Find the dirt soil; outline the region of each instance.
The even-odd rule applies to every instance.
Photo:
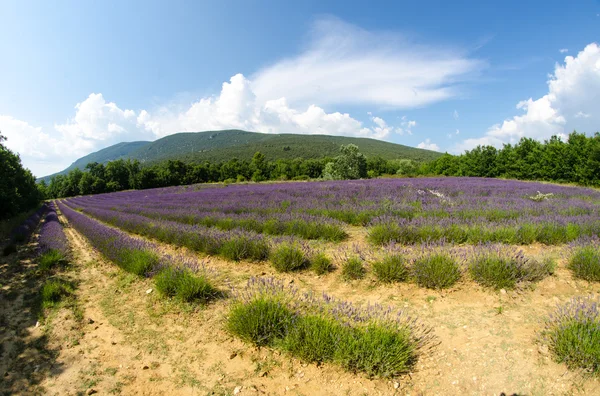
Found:
[[[423,289],[413,284],[382,285],[370,277],[350,283],[342,281],[338,270],[322,277],[310,273],[278,274],[266,263],[233,263],[213,257],[203,257],[205,264],[219,274],[216,279],[223,289],[243,285],[250,276],[275,276],[302,289],[310,289],[361,304],[379,303],[407,311],[435,329],[440,344],[421,359],[412,374],[394,380],[370,379],[360,374],[348,373],[331,364],[307,364],[268,348],[258,349],[243,343],[223,330],[228,304],[226,298],[201,307],[159,299],[151,281],[129,275],[102,259],[75,230],[67,226],[65,230],[73,249],[73,264],[65,273],[77,283],[76,295],[79,317],[72,309],[62,308],[38,323],[40,310],[35,303],[42,280],[26,246],[17,254],[0,258],[1,284],[0,317],[2,350],[0,389],[6,394],[74,395],[79,394],[204,395],[257,394],[280,395],[498,395],[502,393],[526,395],[600,394],[598,379],[567,370],[565,366],[552,362],[546,346],[537,343],[537,335],[547,314],[558,304],[578,295],[600,292],[600,286],[572,279],[558,248],[548,249],[541,246],[525,247],[526,253],[533,256],[553,254],[560,264],[557,273],[531,289],[495,293],[466,280],[452,290],[442,292]],[[351,239],[330,249],[337,255],[364,243],[364,231],[352,228]],[[192,254],[186,250],[162,245],[165,251]]]

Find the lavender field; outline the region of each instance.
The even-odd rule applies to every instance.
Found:
[[[458,318],[489,310],[489,299],[499,301],[492,311],[501,316],[509,299],[546,292],[558,282],[583,282],[578,288],[588,288],[600,280],[600,256],[597,244],[600,233],[600,192],[594,189],[538,183],[476,178],[387,179],[266,184],[196,185],[68,198],[58,202],[61,213],[105,258],[130,273],[153,279],[162,296],[207,303],[219,299],[230,302],[224,330],[249,344],[280,349],[301,360],[319,363],[330,362],[351,372],[360,372],[370,377],[397,378],[411,372],[455,336],[442,330],[455,319],[452,310],[463,313]],[[524,349],[532,341],[547,343],[557,362],[561,362],[560,348],[569,343],[571,328],[542,326],[550,311],[527,305],[539,319],[526,323]],[[387,303],[404,294],[404,309],[415,299],[425,298],[429,304],[450,294],[456,296],[438,304],[451,310],[435,315],[425,311],[407,311]],[[600,356],[595,348],[568,354],[568,367],[596,372]],[[469,323],[484,334],[496,319],[488,318],[479,324],[474,318]],[[598,326],[597,314],[579,318],[584,326]],[[471,304],[473,292],[483,303]],[[382,292],[389,297],[382,299],[371,300]],[[302,285],[297,288],[288,286],[296,280]],[[442,326],[440,339],[436,334],[436,326]],[[367,306],[350,302],[368,300]],[[571,292],[561,295],[566,299],[574,296]],[[549,306],[545,299],[535,304]],[[207,269],[204,262],[214,263]]]
[[[600,194],[597,190],[537,183],[474,178],[430,178],[426,179],[389,179],[311,183],[255,184],[197,188],[193,186],[127,192],[72,198],[65,201],[68,205],[104,216],[114,213],[123,218],[151,218],[154,225],[168,227],[174,223],[234,232],[243,231],[258,235],[286,235],[308,240],[317,239],[334,242],[346,240],[348,226],[366,227],[369,231],[369,241],[378,245],[394,242],[408,244],[436,241],[459,243],[473,243],[498,242],[512,244],[529,244],[535,242],[551,245],[568,243],[583,237],[597,236],[600,231]]]

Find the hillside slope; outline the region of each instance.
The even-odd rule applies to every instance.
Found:
[[[436,152],[373,139],[323,135],[269,134],[234,130],[187,133],[177,133],[152,142],[142,142],[120,143],[90,154],[79,159],[66,169],[56,174],[64,174],[75,168],[84,169],[89,162],[103,163],[123,158],[137,159],[146,164],[172,159],[178,159],[186,162],[225,161],[235,157],[242,160],[250,160],[256,151],[262,152],[268,160],[302,158],[321,158],[326,156],[333,157],[339,154],[340,145],[352,143],[357,145],[362,153],[369,157],[381,156],[385,159],[405,158],[420,161],[429,161],[438,158],[441,154]],[[41,179],[49,180],[52,174]]]

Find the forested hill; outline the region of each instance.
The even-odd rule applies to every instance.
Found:
[[[121,143],[104,149],[81,158],[59,174],[65,174],[76,168],[83,170],[89,162],[105,163],[119,159],[137,159],[144,164],[153,163],[170,159],[176,159],[186,162],[200,162],[207,161],[216,162],[227,161],[235,157],[241,160],[251,160],[256,151],[260,151],[269,160],[303,158],[313,158],[334,157],[338,155],[340,146],[352,143],[357,145],[362,153],[369,158],[379,156],[385,159],[409,159],[421,162],[434,160],[442,155],[436,152],[373,139],[322,135],[268,134],[234,130],[172,134],[154,142],[143,142]],[[48,181],[52,175],[42,178]]]

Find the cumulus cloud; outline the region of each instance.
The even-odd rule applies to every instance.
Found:
[[[438,145],[432,142],[431,141],[428,137],[424,142],[419,143],[417,146],[418,148],[430,150],[435,151],[440,151],[440,149]]]
[[[75,106],[75,116],[62,124],[55,124],[53,131],[46,133],[42,129],[8,116],[0,116],[0,129],[9,139],[6,145],[21,154],[24,163],[38,175],[46,175],[63,169],[76,159],[99,149],[122,141],[151,140],[178,132],[229,129],[240,129],[270,133],[324,134],[385,139],[393,135],[411,134],[416,125],[416,121],[402,117],[396,125],[391,125],[381,117],[371,115],[369,125],[352,117],[348,113],[328,112],[316,105],[310,105],[304,109],[293,109],[284,97],[259,103],[248,79],[239,74],[232,77],[229,82],[224,83],[218,96],[203,98],[182,109],[162,107],[152,111],[142,110],[138,112],[121,108],[112,102],[107,102],[101,93],[94,93]]]
[[[298,55],[278,62],[256,73],[252,78],[253,89],[260,102],[284,96],[293,106],[311,104],[317,98],[321,106],[336,104],[371,104],[396,108],[410,108],[422,106],[459,95],[458,83],[471,79],[486,63],[469,58],[460,51],[439,47],[418,45],[397,34],[367,31],[334,18],[323,18],[315,23],[307,49]]]
[[[393,136],[411,135],[417,123],[405,116],[393,122],[372,114],[364,121],[338,110],[343,105],[374,106],[380,110],[401,109],[423,106],[460,95],[460,86],[474,78],[485,65],[483,61],[472,59],[460,50],[439,46],[417,44],[395,33],[367,31],[334,18],[322,18],[315,22],[306,46],[296,56],[280,60],[256,72],[248,78],[241,74],[236,74],[223,84],[220,92],[212,96],[200,98],[192,103],[160,106],[152,109],[130,110],[106,100],[101,93],[93,93],[75,106],[74,116],[45,130],[6,115],[0,117],[0,129],[9,137],[8,146],[21,153],[25,164],[40,176],[63,169],[80,156],[122,141],[151,140],[178,132],[226,129],[240,129],[269,133],[326,134],[387,139]]]
[[[553,135],[565,136],[574,130],[589,133],[594,133],[600,129],[600,48],[596,42],[588,45],[574,57],[566,56],[563,64],[557,64],[548,82],[548,93],[535,101],[531,98],[519,102],[516,107],[524,113],[507,120],[500,124],[493,125],[481,138],[466,139],[452,150],[458,152],[481,145],[493,145],[499,147],[504,143],[515,143],[523,137],[528,137],[540,140],[547,139]]]

